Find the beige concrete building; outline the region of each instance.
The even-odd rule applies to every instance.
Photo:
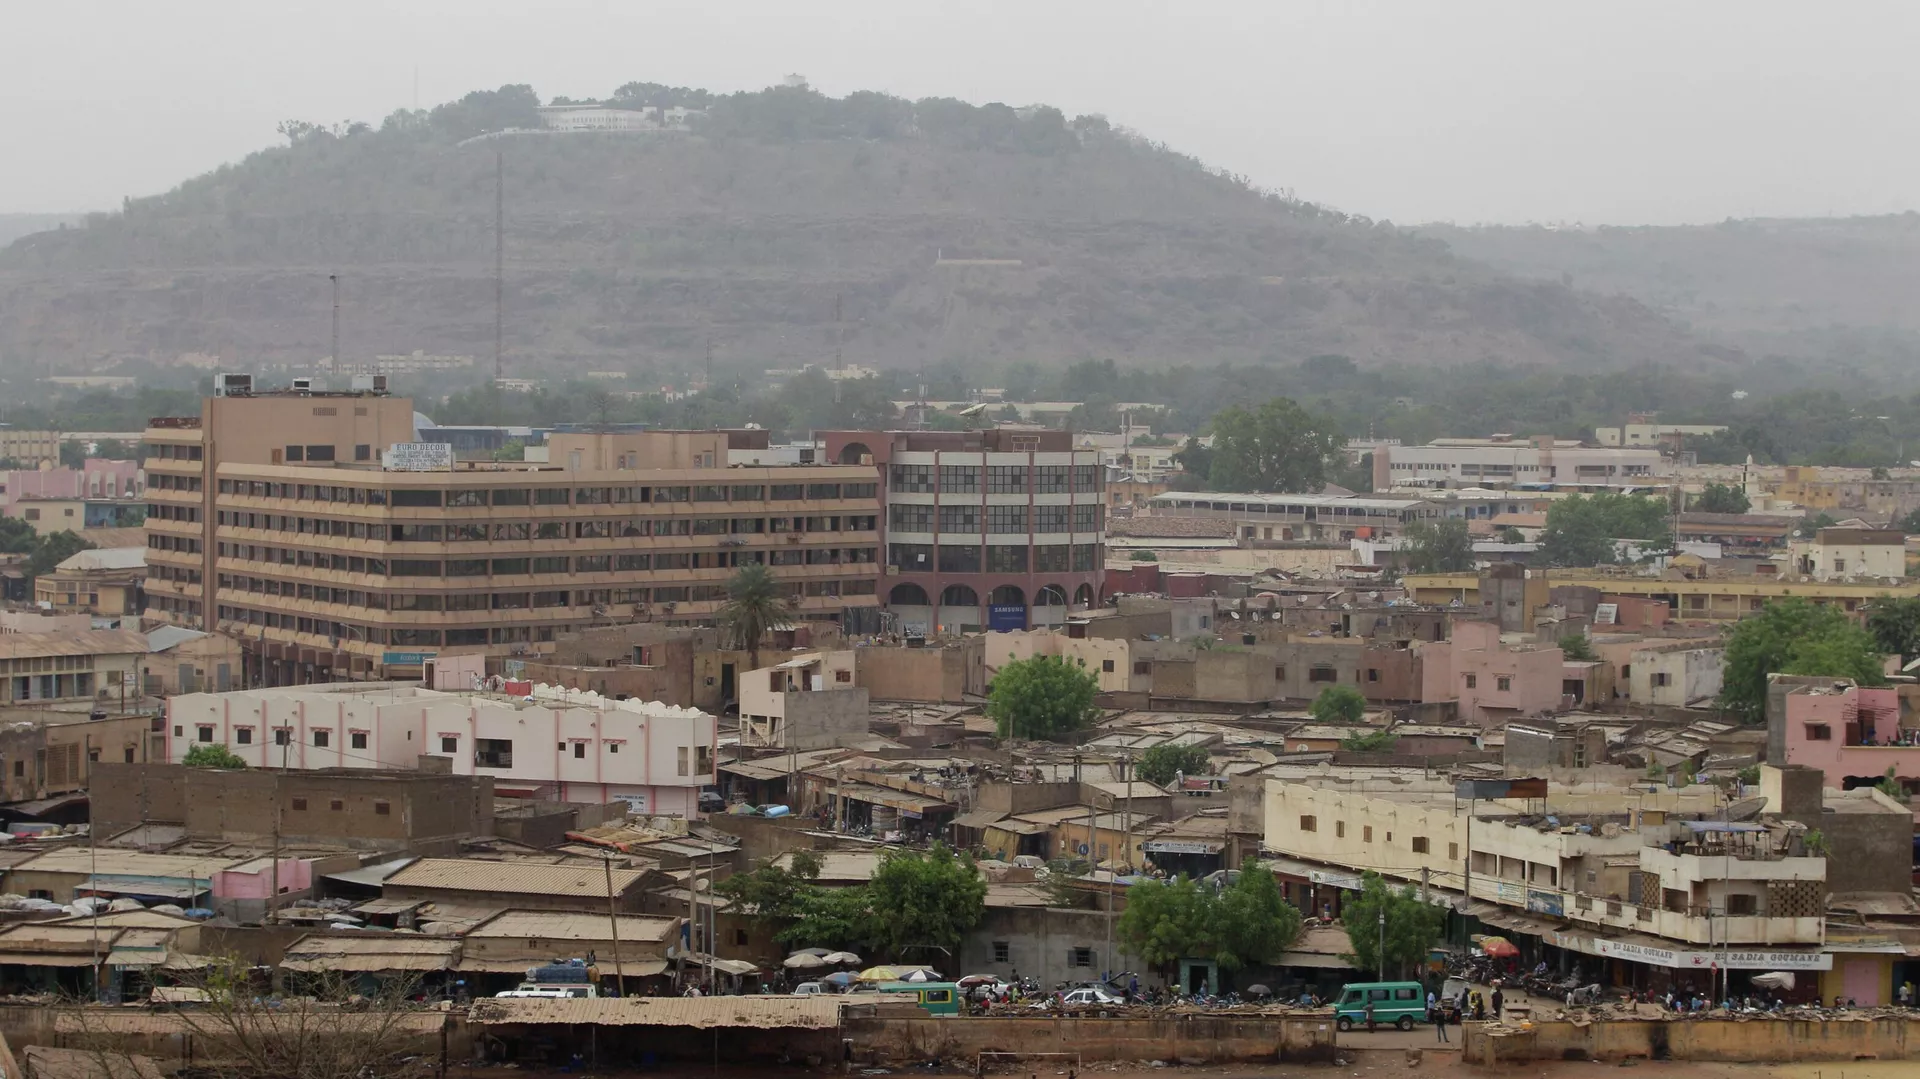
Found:
[[[85,550],[65,559],[50,573],[34,578],[34,601],[46,609],[64,612],[76,611],[108,617],[139,614],[142,608],[142,588],[146,573],[144,547]]]
[[[637,620],[689,625],[711,621],[734,571],[750,564],[767,565],[787,592],[796,618],[865,626],[878,604],[878,473],[872,464],[726,468],[729,448],[767,438],[763,431],[555,435],[547,464],[464,462],[444,470],[403,470],[388,448],[414,438],[411,402],[372,394],[286,394],[208,398],[200,416],[158,421],[149,430],[148,611],[180,625],[224,632],[251,643],[246,680],[270,686],[345,678],[415,676],[434,655],[479,652],[503,656],[539,653],[562,633]]]

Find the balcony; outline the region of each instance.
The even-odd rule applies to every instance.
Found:
[[[1825,915],[1809,917],[1713,916],[1687,911],[1672,911],[1599,896],[1528,885],[1522,882],[1474,877],[1471,896],[1517,910],[1564,919],[1590,926],[1656,935],[1671,940],[1702,946],[1730,942],[1740,945],[1815,945],[1824,943]]]

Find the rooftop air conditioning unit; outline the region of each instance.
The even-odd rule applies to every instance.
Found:
[[[371,375],[371,388],[373,392],[383,394],[388,392],[389,384],[388,376],[383,374]]]
[[[311,393],[314,388],[314,379],[310,377],[298,377],[291,380],[291,389],[297,393]]]
[[[220,373],[216,375],[214,382],[214,396],[219,397],[251,395],[253,385],[253,376],[249,374]]]

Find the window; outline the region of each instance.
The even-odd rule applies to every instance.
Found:
[[[458,749],[458,736],[447,736],[443,735],[440,739],[440,752],[445,753],[455,753]]]
[[[1338,678],[1337,671],[1329,665],[1315,665],[1310,668],[1308,679],[1309,683],[1330,683],[1337,682]]]
[[[1449,843],[1448,848],[1448,859],[1456,861],[1459,859],[1459,849],[1457,843]]]
[[[1059,494],[1068,492],[1069,474],[1069,466],[1061,465],[1039,465],[1034,470],[1034,489],[1036,493]]]
[[[969,545],[965,546],[942,544],[938,546],[937,561],[938,571],[944,573],[977,573],[981,571],[981,552],[978,546]]]
[[[1424,854],[1429,853],[1429,839],[1426,837],[1414,837],[1411,841],[1411,848],[1413,853],[1420,854]]]
[[[894,504],[889,506],[889,528],[893,530],[913,532],[927,532],[932,530],[933,507],[926,505],[904,504]],[[777,531],[787,531],[785,528]]]
[[[324,748],[328,746],[330,742],[330,732],[325,729],[318,729],[312,732],[313,740],[312,744],[316,747]]]
[[[475,746],[475,763],[477,767],[500,768],[511,768],[513,759],[513,743],[511,739],[476,738]]]
[[[677,774],[680,776],[687,776],[690,774],[689,767],[689,747],[683,746],[678,748],[678,770]]]
[[[291,809],[295,811],[306,811],[308,807],[306,798],[302,797],[296,797],[291,800]]]
[[[980,528],[979,506],[940,506],[938,510],[939,530],[943,533],[978,533]],[[927,507],[912,507],[922,509]]]
[[[1027,532],[1027,506],[988,506],[987,511],[988,532],[995,534],[1023,534]]]
[[[344,810],[344,801],[339,799],[332,799],[329,803],[329,809],[336,812]]]
[[[1511,690],[1511,684],[1512,680],[1510,676],[1498,676],[1496,682],[1496,689],[1500,692],[1507,692]]]
[[[241,727],[236,729],[235,734],[235,741],[239,744],[251,744],[252,740],[252,729],[249,727]]]
[[[1316,818],[1311,815],[1303,815],[1299,817],[1299,826],[1298,830],[1302,832],[1315,832],[1317,828]]]
[[[994,941],[992,943],[993,963],[1005,964],[1010,962],[1010,941]]]
[[[210,743],[213,741],[214,729],[211,725],[201,725],[197,727],[197,740],[201,743]]]
[[[1805,731],[1806,739],[1812,741],[1826,741],[1831,740],[1831,727],[1826,724],[1805,724]]]
[[[1344,838],[1345,834],[1345,821],[1336,821],[1335,830],[1335,834],[1336,838]]]
[[[1727,899],[1727,915],[1732,916],[1755,916],[1757,912],[1757,896],[1750,894],[1728,894]]]
[[[1651,675],[1651,685],[1655,687],[1666,687],[1671,685],[1669,672],[1657,672]]]
[[[1378,669],[1370,668],[1366,670],[1366,681],[1372,683],[1380,681],[1380,673]]]
[[[931,492],[933,488],[932,465],[920,465],[892,464],[890,468],[890,488],[896,491],[915,492]]]
[[[1133,673],[1136,675],[1146,675],[1150,674],[1151,667],[1149,661],[1136,661],[1133,665]]]
[[[1115,670],[1115,661],[1111,659],[1102,660],[1102,671],[1105,673],[1113,673]]]
[[[1362,833],[1362,841],[1371,843],[1373,839],[1373,828],[1370,826],[1363,826]]]
[[[617,742],[608,742],[606,745],[607,752],[611,754],[617,754],[619,751],[621,743]]]
[[[1274,668],[1274,679],[1277,681],[1285,681],[1286,677],[1286,667],[1283,665],[1279,665]]]
[[[371,458],[371,448],[369,444],[356,444],[354,450],[354,461],[369,461]]]
[[[980,468],[976,466],[954,465],[940,465],[939,470],[939,478],[941,491],[949,493],[977,493],[980,485]]]
[[[1028,469],[1026,465],[1003,466],[994,465],[986,468],[987,493],[1022,494],[1027,493]]]
[[[583,759],[586,755],[586,743],[581,741],[572,742],[573,756],[577,759]]]
[[[383,800],[377,800],[373,803],[375,815],[390,815],[391,811],[391,806],[389,801]]]
[[[1477,675],[1469,673],[1464,676],[1466,688],[1471,689],[1477,688]]]
[[[331,445],[307,445],[305,449],[307,462],[330,462],[335,460],[335,447]]]
[[[278,746],[289,746],[291,742],[291,730],[287,728],[276,728],[274,731],[274,744]]]
[[[366,732],[356,731],[350,733],[350,747],[354,749],[366,749],[368,737]]]
[[[1094,950],[1090,947],[1069,948],[1068,965],[1072,967],[1091,968],[1094,964]]]

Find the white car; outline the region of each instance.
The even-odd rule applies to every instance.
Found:
[[[1121,996],[1098,986],[1084,986],[1066,993],[1062,1002],[1068,1006],[1079,1005],[1117,1005],[1125,1003]]]

